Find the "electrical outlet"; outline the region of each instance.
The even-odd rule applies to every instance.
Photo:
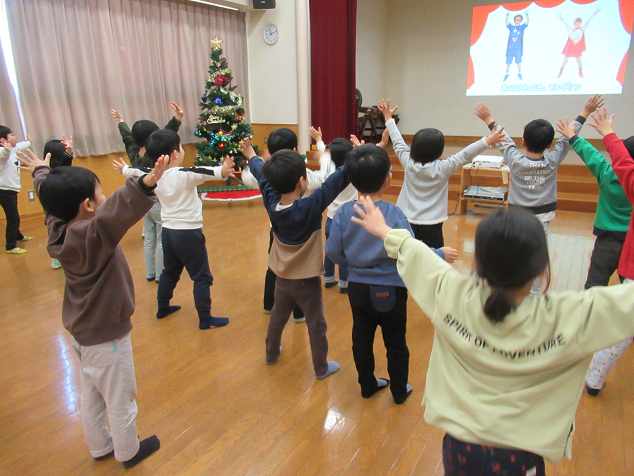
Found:
[[[34,201],[35,199],[34,191],[32,190],[28,190],[27,192],[27,196],[29,201]]]

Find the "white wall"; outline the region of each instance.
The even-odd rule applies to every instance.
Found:
[[[370,106],[377,105],[380,99],[384,98],[386,94],[386,74],[385,70],[387,54],[388,16],[389,9],[387,0],[358,0],[357,7],[356,79],[357,88],[361,91],[363,98],[363,106]]]
[[[295,0],[277,0],[277,7],[272,10],[250,10],[247,14],[247,25],[249,64],[249,100],[250,104],[249,119],[251,123],[276,124],[298,124],[296,39],[295,24]],[[272,22],[279,28],[279,41],[274,45],[268,45],[263,38],[264,26]]]

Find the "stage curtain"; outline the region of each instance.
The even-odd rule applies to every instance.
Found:
[[[357,0],[310,0],[311,60],[311,118],[313,127],[321,127],[326,143],[337,137],[347,137],[351,134],[356,134],[357,115],[355,98],[356,56],[356,16]]]

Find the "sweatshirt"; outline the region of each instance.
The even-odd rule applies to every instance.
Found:
[[[544,151],[541,158],[535,159],[527,157],[519,151],[513,140],[505,131],[502,143],[498,144],[498,149],[503,153],[504,159],[510,170],[509,204],[528,208],[533,214],[541,214],[557,210],[557,168],[567,155],[571,146],[567,139],[562,136],[551,149]],[[579,115],[573,124],[575,133],[579,132],[586,119]],[[493,121],[489,126],[492,131],[495,126],[500,127]]]
[[[130,227],[140,220],[155,203],[154,193],[142,183],[142,178],[130,178],[97,209],[92,219],[69,223],[49,215],[46,220],[49,235],[47,249],[50,256],[60,262],[66,278],[62,309],[62,320],[65,327],[80,345],[87,346],[99,344],[123,337],[132,330],[131,317],[135,308],[134,284],[128,264],[119,243]],[[34,172],[34,187],[37,192],[51,169],[47,167],[38,167]]]
[[[625,194],[630,202],[634,204],[634,160],[631,156],[623,143],[616,134],[612,133],[607,135],[603,139],[604,143],[612,160],[612,167],[622,186]],[[627,278],[634,280],[634,223],[631,219],[619,261],[618,270],[618,274]]]
[[[327,218],[333,219],[338,210],[345,203],[358,200],[358,193],[355,187],[350,183],[335,199],[327,208]],[[320,166],[323,160],[325,162],[325,174],[324,179],[336,171],[337,168],[329,152],[325,152],[326,147],[324,141],[317,141],[317,147],[318,151],[322,152],[322,156],[320,158]],[[322,165],[322,171],[324,168]]]
[[[0,190],[7,190],[19,192],[21,187],[20,180],[20,169],[18,168],[19,162],[17,158],[17,153],[31,147],[31,143],[28,141],[18,142],[10,151],[0,146]]]
[[[393,118],[385,122],[390,135],[394,149],[405,172],[404,182],[398,197],[396,205],[403,211],[412,224],[423,225],[431,225],[441,223],[448,219],[448,182],[451,175],[489,147],[485,137],[470,145],[456,154],[444,160],[436,160],[422,164],[411,159],[410,150],[399,131]]]
[[[600,236],[609,234],[623,241],[628,228],[632,211],[632,206],[625,193],[621,184],[610,163],[590,144],[586,140],[575,135],[569,141],[575,151],[579,155],[598,182],[600,188],[596,214],[594,224],[594,234]]]
[[[311,278],[323,275],[323,245],[321,229],[322,215],[326,208],[350,182],[341,167],[329,177],[310,196],[296,200],[291,205],[281,205],[281,195],[273,189],[260,172],[264,162],[260,157],[254,157],[248,162],[251,172],[258,182],[263,198],[263,203],[269,215],[273,233],[273,240],[268,259],[269,268],[280,278],[297,280]]]
[[[126,122],[118,122],[118,128],[125,146],[128,157],[133,166],[141,166],[148,167],[152,166],[151,161],[144,155],[139,157],[139,151],[140,149],[134,140],[130,129]],[[181,123],[176,117],[172,117],[165,127],[165,129],[168,129],[178,133]]]
[[[594,287],[586,291],[570,291],[527,297],[500,323],[495,324],[484,315],[483,306],[491,291],[481,280],[462,274],[438,258],[425,244],[412,238],[407,230],[393,230],[388,233],[384,243],[389,256],[397,259],[397,269],[411,295],[434,326],[434,340],[428,369],[424,399],[426,421],[460,440],[476,444],[529,451],[541,455],[553,463],[571,455],[575,413],[583,389],[588,368],[594,352],[607,348],[634,335],[634,284],[605,287]]]

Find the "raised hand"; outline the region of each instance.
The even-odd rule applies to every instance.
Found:
[[[249,160],[257,155],[256,154],[254,148],[253,148],[251,143],[250,138],[244,138],[240,143],[238,149],[239,152],[248,160]]]
[[[144,184],[148,187],[153,187],[157,184],[164,172],[168,167],[170,157],[167,155],[163,155],[158,158],[152,171],[143,177]]]
[[[386,121],[393,118],[394,113],[398,108],[398,106],[395,106],[392,110],[390,107],[390,99],[388,99],[387,104],[384,99],[381,99],[378,106],[379,110],[383,113],[385,120]]]
[[[390,137],[389,132],[387,128],[385,128],[382,133],[381,140],[377,145],[377,146],[382,148],[385,149],[390,139]]]
[[[66,152],[70,155],[74,154],[73,153],[73,136],[69,136],[68,139],[66,136],[62,136],[60,140],[61,142],[65,147]]]
[[[13,148],[12,147],[9,141],[3,138],[0,138],[0,146],[8,151],[9,151]]]
[[[358,202],[359,204],[355,204],[354,208],[360,218],[352,216],[351,220],[355,223],[362,226],[370,233],[383,239],[392,229],[386,224],[385,219],[380,209],[376,207],[369,196],[360,195]],[[363,205],[364,209],[358,205]]]
[[[356,135],[351,135],[350,138],[351,143],[352,141],[353,147],[357,147],[365,144],[365,140],[359,140]]]
[[[309,129],[309,133],[315,142],[323,141],[322,140],[322,134],[321,129],[320,127],[316,129],[312,126]]]
[[[120,174],[122,174],[123,169],[129,165],[120,157],[117,159],[113,159],[112,165],[113,165],[114,170]]]
[[[491,113],[488,107],[483,103],[477,103],[475,107],[475,113],[477,117],[484,121],[487,125],[491,123],[493,121],[492,118]]]
[[[175,112],[175,118],[180,121],[182,121],[183,116],[184,118],[184,113],[180,106],[174,102],[171,102],[171,106],[172,108]]]
[[[457,250],[450,247],[441,247],[440,249],[442,250],[445,256],[445,261],[449,263],[454,263],[455,261],[458,257],[458,252]]]
[[[114,118],[118,120],[118,122],[124,122],[124,118],[123,117],[118,111],[114,109],[110,109],[110,113]]]
[[[608,118],[607,113],[607,108],[604,107],[602,110],[600,109],[590,115],[595,122],[594,123],[588,122],[588,126],[589,125],[594,128],[603,136],[613,133],[612,125],[614,116],[614,114]]]
[[[225,160],[222,165],[222,169],[221,174],[223,179],[224,178],[231,177],[236,178],[233,174],[235,163],[233,157],[229,156],[226,156]]]
[[[604,107],[604,98],[598,94],[590,98],[589,98],[584,107],[584,109],[581,115],[587,118],[590,114],[594,112],[599,108]]]
[[[555,130],[563,136],[568,139],[572,138],[575,134],[574,127],[569,124],[567,115],[564,119],[559,118],[557,123],[555,126]]]
[[[18,161],[22,164],[17,167],[32,173],[37,167],[44,166],[49,167],[50,159],[51,154],[49,152],[46,156],[44,160],[39,159],[30,149],[26,149],[26,153],[24,152],[18,152],[17,157]]]
[[[499,128],[500,129],[496,128],[491,133],[486,139],[487,142],[489,146],[491,146],[497,143],[502,143],[507,135],[504,132],[505,128],[504,126]]]

